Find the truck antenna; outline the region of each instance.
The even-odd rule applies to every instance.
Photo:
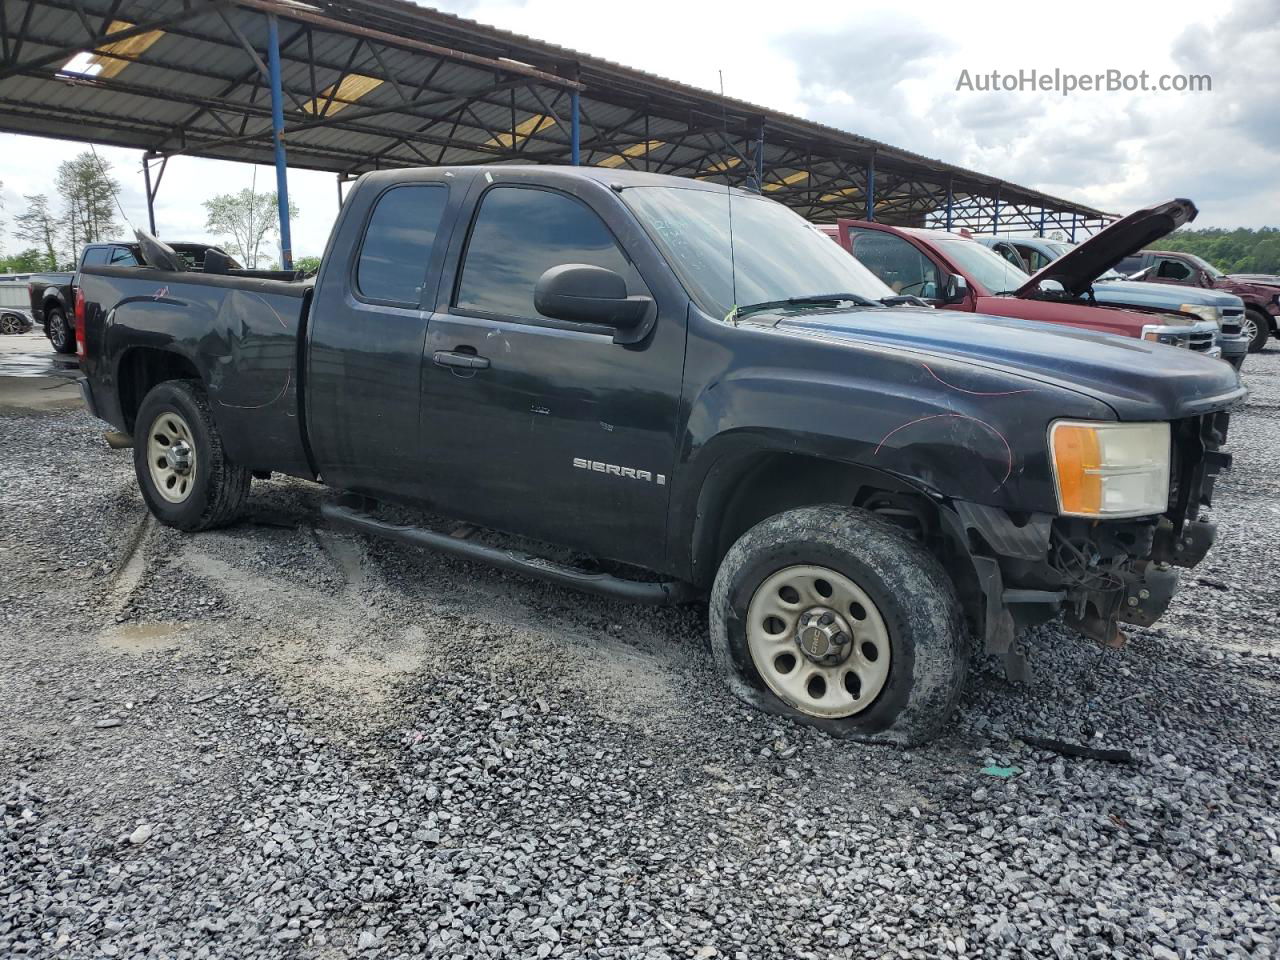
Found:
[[[735,321],[738,307],[736,292],[736,266],[734,244],[732,185],[726,175],[726,196],[728,212],[729,247],[731,276],[731,294],[732,304],[726,320]],[[725,139],[728,140],[727,108],[724,99],[724,92],[723,69],[718,69],[722,111],[722,123]]]
[[[109,188],[118,210],[128,226],[131,230],[135,229],[129,218],[125,212],[121,204],[113,182],[110,178],[101,160],[96,153],[96,149],[94,144],[90,143],[91,151],[98,169]]]

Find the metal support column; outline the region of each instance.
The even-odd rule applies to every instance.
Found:
[[[865,221],[875,221],[875,156],[873,152],[868,158],[866,170],[865,211]]]
[[[272,126],[275,160],[279,222],[281,269],[293,270],[290,228],[286,154],[284,140],[283,96],[282,91],[278,22],[275,15],[268,15],[268,64],[271,92]]]
[[[571,120],[571,164],[580,166],[580,120],[579,91],[571,89],[570,94]]]
[[[953,179],[950,175],[948,179],[945,218],[945,227],[946,231],[950,232],[952,228],[954,199]]]
[[[763,195],[764,191],[764,162],[765,134],[764,125],[761,124],[758,138],[756,144],[755,167],[756,189],[757,193]]]
[[[150,172],[150,159],[149,155],[144,154],[143,159],[143,163],[144,183],[146,195],[149,227],[150,232],[153,236],[157,235],[153,202],[154,196],[152,188]]]
[[[1076,236],[1076,229],[1077,213],[1072,213],[1072,221],[1070,233],[1070,241],[1074,244]]]
[[[1042,207],[1040,212],[1039,227],[1039,236],[1044,238],[1045,232],[1046,210]]]
[[[993,225],[992,233],[998,235],[999,229],[1000,193],[999,187],[997,186],[993,202],[993,217],[992,221]]]

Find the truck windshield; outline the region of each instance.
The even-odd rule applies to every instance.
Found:
[[[833,241],[792,211],[769,199],[729,192],[665,186],[626,187],[621,194],[701,308],[716,317],[726,317],[735,306],[787,300],[839,292],[856,294],[874,302],[895,293]],[[730,246],[730,202],[732,206],[732,253]]]
[[[939,239],[934,241],[939,252],[968,274],[970,279],[985,288],[990,294],[997,295],[1015,291],[1029,280],[1029,275],[986,246],[968,239]]]
[[[1194,262],[1198,266],[1212,277],[1219,278],[1224,276],[1221,271],[1199,256],[1193,255],[1188,255],[1188,258]]]

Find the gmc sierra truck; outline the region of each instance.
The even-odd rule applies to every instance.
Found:
[[[708,596],[712,653],[730,688],[747,702],[845,736],[912,745],[938,732],[957,701],[974,637],[1016,673],[1026,665],[1015,629],[1060,615],[1089,637],[1116,644],[1122,623],[1151,624],[1171,601],[1179,567],[1197,564],[1216,534],[1201,512],[1224,465],[1228,411],[1247,394],[1228,364],[1159,343],[911,305],[794,213],[773,201],[722,186],[637,172],[584,168],[493,166],[375,172],[360,178],[345,203],[314,282],[293,283],[187,270],[158,243],[142,236],[145,267],[86,267],[76,311],[88,407],[126,436],[145,503],[161,522],[193,532],[233,522],[255,475],[278,471],[342,490],[321,505],[329,523],[459,555],[592,592],[644,602],[677,603]],[[481,529],[476,537],[453,537],[431,513]],[[530,548],[498,547],[484,528],[517,537]]]

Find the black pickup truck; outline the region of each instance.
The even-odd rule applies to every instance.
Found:
[[[138,244],[130,241],[110,241],[85,245],[81,250],[75,271],[38,274],[27,284],[33,321],[42,328],[56,352],[66,354],[77,352],[77,340],[71,322],[79,272],[86,266],[104,265],[139,266],[140,251]],[[239,264],[219,248],[203,243],[175,243],[170,247],[185,265],[197,270],[204,269],[207,255],[213,254],[213,262],[224,263],[229,268],[239,268]]]
[[[711,647],[731,689],[750,703],[849,736],[905,744],[927,739],[946,721],[963,683],[972,636],[1016,671],[1026,665],[1014,628],[1060,616],[1101,642],[1120,642],[1119,623],[1151,624],[1171,601],[1179,567],[1197,564],[1214,540],[1214,526],[1199,515],[1223,466],[1228,410],[1247,394],[1227,364],[1156,343],[908,305],[801,218],[775,202],[725,187],[636,172],[580,168],[498,166],[377,172],[361,178],[346,201],[314,283],[284,283],[226,274],[102,266],[83,271],[84,386],[89,407],[131,439],[141,493],[160,521],[190,531],[232,522],[255,475],[276,470],[345,491],[321,506],[330,523],[471,557],[589,591],[662,604],[709,596]],[[409,511],[427,511],[547,546],[523,552],[485,535],[458,539]]]

